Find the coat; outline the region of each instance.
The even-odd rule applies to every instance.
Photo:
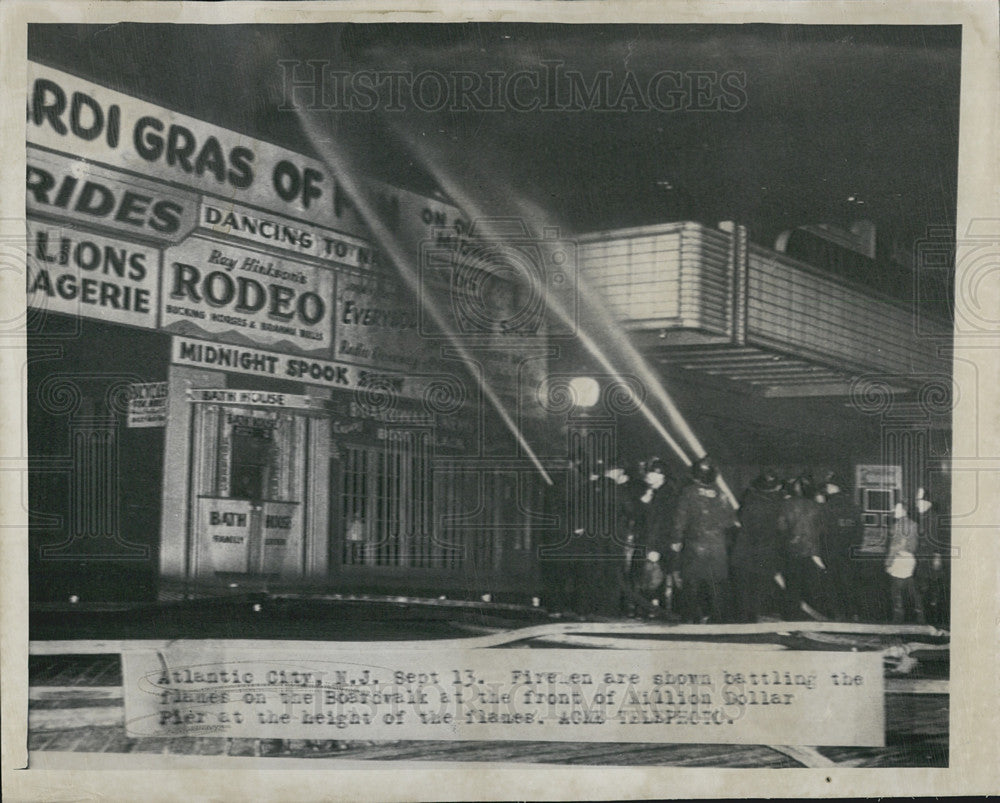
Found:
[[[784,501],[780,489],[766,490],[750,488],[744,497],[739,513],[742,526],[736,535],[731,556],[731,564],[736,571],[770,577],[781,571],[781,543],[778,531],[778,522]]]
[[[916,555],[918,548],[918,528],[916,523],[907,517],[895,521],[893,527],[885,563],[886,570],[895,577],[904,579],[913,575],[916,563]]]
[[[840,492],[829,496],[823,508],[824,522],[822,537],[822,558],[830,567],[838,570],[851,566],[852,550],[861,546],[863,535],[861,512],[846,493]]]
[[[810,558],[821,554],[821,540],[823,525],[823,507],[814,500],[797,496],[793,496],[785,500],[779,519],[778,528],[783,537],[787,557],[794,559]]]
[[[634,501],[637,541],[645,551],[654,550],[660,552],[664,559],[668,555],[676,498],[669,485],[665,484],[652,492],[650,502],[642,501],[649,487],[643,482],[641,489],[637,487]]]
[[[692,579],[704,577],[723,580],[728,574],[727,540],[729,532],[737,523],[735,512],[716,487],[695,482],[681,490],[673,522],[673,544],[681,544],[680,559],[681,578]]]

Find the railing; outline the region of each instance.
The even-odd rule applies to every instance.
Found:
[[[522,503],[522,492],[533,511],[540,507],[540,488],[524,488],[523,474],[490,470],[463,464],[462,459],[434,458],[425,439],[411,435],[378,447],[346,445],[341,463],[339,516],[343,531],[341,564],[349,567],[431,569],[449,572],[471,571],[482,577],[505,569],[524,570],[524,558],[532,554],[533,544],[529,516]]]

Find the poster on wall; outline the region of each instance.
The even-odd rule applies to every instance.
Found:
[[[420,300],[415,294],[408,292],[400,280],[383,271],[361,275],[343,276],[338,283],[336,302],[336,335],[335,358],[352,364],[412,372],[424,372],[442,364],[436,353],[438,349],[422,337],[419,330]]]
[[[207,235],[232,237],[271,249],[275,248],[294,254],[354,268],[373,268],[379,264],[380,256],[369,241],[344,233],[268,212],[264,212],[227,201],[223,203],[205,196],[200,205],[198,226]]]
[[[168,385],[166,381],[150,383],[134,383],[129,386],[128,401],[127,426],[131,428],[164,427],[167,419],[168,391]]]
[[[29,220],[27,224],[27,306],[37,310],[155,329],[159,295],[158,280],[159,253],[156,249],[134,242],[100,235],[66,226],[55,226]]]
[[[330,349],[334,276],[332,272],[304,262],[297,262],[265,252],[193,236],[183,243],[164,252],[161,328],[168,332],[200,336],[241,345],[264,345],[276,350],[326,356]]]
[[[302,524],[302,507],[300,503],[268,501],[264,503],[262,511],[263,525],[262,533],[263,549],[261,572],[266,575],[276,575],[280,577],[293,578],[301,573],[302,544],[301,540]]]

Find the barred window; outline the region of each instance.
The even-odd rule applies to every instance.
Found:
[[[342,532],[341,560],[344,566],[401,567],[452,570],[471,567],[488,572],[501,571],[513,553],[529,555],[532,548],[531,524],[527,510],[538,510],[540,490],[517,470],[492,470],[460,458],[432,457],[430,430],[389,430],[382,446],[340,445],[339,513]]]
[[[432,511],[433,507],[430,456],[430,433],[421,431],[388,430],[386,442],[380,447],[348,446],[343,449],[340,509],[344,532],[342,561],[346,565],[413,567],[436,567],[445,565],[445,551],[433,541]]]

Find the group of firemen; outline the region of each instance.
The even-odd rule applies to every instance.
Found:
[[[766,469],[750,484],[735,507],[719,485],[715,465],[707,456],[693,464],[688,482],[679,482],[658,458],[640,465],[639,477],[630,477],[621,464],[612,464],[585,478],[580,478],[568,506],[571,537],[542,551],[542,568],[549,605],[582,617],[648,617],[695,623],[780,620],[893,621],[947,625],[947,568],[930,501],[921,488],[912,503],[896,503],[886,546],[873,554],[862,549],[863,531],[861,514],[839,477],[831,472],[817,483],[808,473],[784,480]]]

